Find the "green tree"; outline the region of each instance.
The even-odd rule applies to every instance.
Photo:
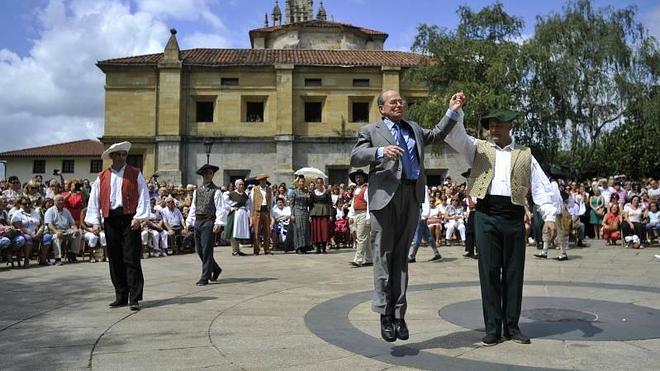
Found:
[[[527,142],[540,137],[557,138],[552,146],[544,148],[544,156],[552,162],[556,159],[556,144],[570,152],[570,160],[565,166],[571,175],[579,176],[590,163],[596,149],[605,145],[612,146],[616,144],[609,141],[598,143],[601,138],[627,120],[627,114],[632,115],[629,122],[641,123],[634,118],[633,104],[647,93],[649,86],[657,85],[658,67],[645,58],[657,59],[657,42],[652,38],[648,37],[642,25],[635,20],[635,9],[631,7],[615,10],[610,7],[594,9],[590,0],[578,0],[567,5],[562,13],[537,18],[534,37],[524,44],[527,59],[524,83],[525,98],[523,102],[527,125],[523,136]],[[623,128],[616,133],[626,132],[630,129]]]
[[[518,107],[521,97],[520,81],[523,68],[520,44],[516,42],[520,37],[523,23],[521,19],[510,15],[505,12],[500,2],[476,12],[465,6],[460,6],[457,11],[460,21],[455,31],[423,24],[418,27],[418,33],[411,50],[429,57],[422,64],[410,70],[408,78],[426,83],[429,88],[429,98],[416,103],[409,111],[409,115],[423,125],[428,127],[434,125],[447,109],[449,99],[454,92],[463,91],[471,98],[465,108],[467,129],[474,132],[478,124],[478,118],[490,109],[497,106]]]

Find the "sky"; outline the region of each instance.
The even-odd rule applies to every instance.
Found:
[[[0,152],[102,136],[104,108],[104,74],[94,65],[97,61],[111,58],[162,52],[169,36],[169,28],[176,28],[180,49],[203,48],[250,48],[249,30],[263,26],[265,13],[271,13],[275,0],[0,0]],[[389,36],[384,48],[388,50],[409,50],[419,24],[425,23],[453,29],[459,21],[455,11],[459,5],[466,5],[477,11],[495,1],[415,0],[324,0],[329,19],[386,32]],[[520,17],[525,21],[524,38],[532,36],[536,17],[561,11],[566,1],[503,0],[504,9],[510,14]],[[632,5],[637,7],[638,20],[643,23],[650,33],[660,40],[660,0],[592,0],[596,8],[610,5],[620,8]],[[279,0],[283,12],[284,0]],[[314,13],[319,8],[316,0]]]

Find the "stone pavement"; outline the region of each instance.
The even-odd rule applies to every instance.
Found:
[[[228,247],[216,247],[216,256],[224,270],[219,282],[203,287],[195,287],[201,266],[195,254],[142,260],[146,282],[143,309],[135,313],[125,308],[111,309],[106,305],[114,299],[106,263],[87,263],[23,270],[0,267],[0,370],[74,369],[149,370],[195,369],[233,370],[276,369],[310,370],[457,369],[517,369],[540,368],[590,370],[657,369],[660,362],[660,262],[652,256],[660,252],[657,247],[638,250],[606,246],[600,241],[591,241],[591,247],[569,250],[569,261],[539,260],[531,255],[537,250],[528,246],[522,329],[533,337],[531,346],[506,342],[487,348],[479,346],[483,328],[476,261],[461,257],[462,246],[441,247],[443,262],[425,262],[432,256],[428,248],[421,248],[417,262],[410,266],[411,277],[407,318],[411,333],[410,341],[386,343],[380,339],[378,316],[369,309],[373,275],[370,267],[350,268],[351,250],[333,251],[326,255],[285,255],[233,257]]]

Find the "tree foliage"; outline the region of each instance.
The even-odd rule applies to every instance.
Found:
[[[635,148],[657,148],[658,104],[658,75],[660,68],[658,44],[637,21],[634,8],[614,9],[610,7],[594,9],[590,0],[570,1],[560,13],[537,17],[534,35],[529,40],[521,41],[522,20],[506,13],[500,3],[475,11],[463,5],[456,10],[461,20],[454,31],[427,25],[420,25],[412,50],[430,57],[428,61],[413,69],[409,76],[413,79],[426,82],[430,91],[429,98],[412,107],[410,114],[424,125],[432,125],[444,114],[450,94],[462,90],[469,96],[469,102],[465,110],[468,130],[476,130],[479,116],[496,107],[506,107],[519,110],[524,114],[515,131],[516,139],[531,147],[537,158],[548,166],[560,167],[573,177],[595,171],[632,173],[632,168],[625,164],[631,153],[640,154]],[[602,166],[604,155],[619,148],[621,161],[609,161],[607,167]],[[657,171],[657,164],[652,161],[636,168],[636,173]],[[561,152],[569,156],[557,156]]]

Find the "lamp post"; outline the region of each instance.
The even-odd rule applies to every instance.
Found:
[[[207,160],[207,164],[211,163],[210,162],[210,155],[213,144],[214,144],[212,139],[208,137],[205,137],[203,141],[203,142],[205,149]]]

